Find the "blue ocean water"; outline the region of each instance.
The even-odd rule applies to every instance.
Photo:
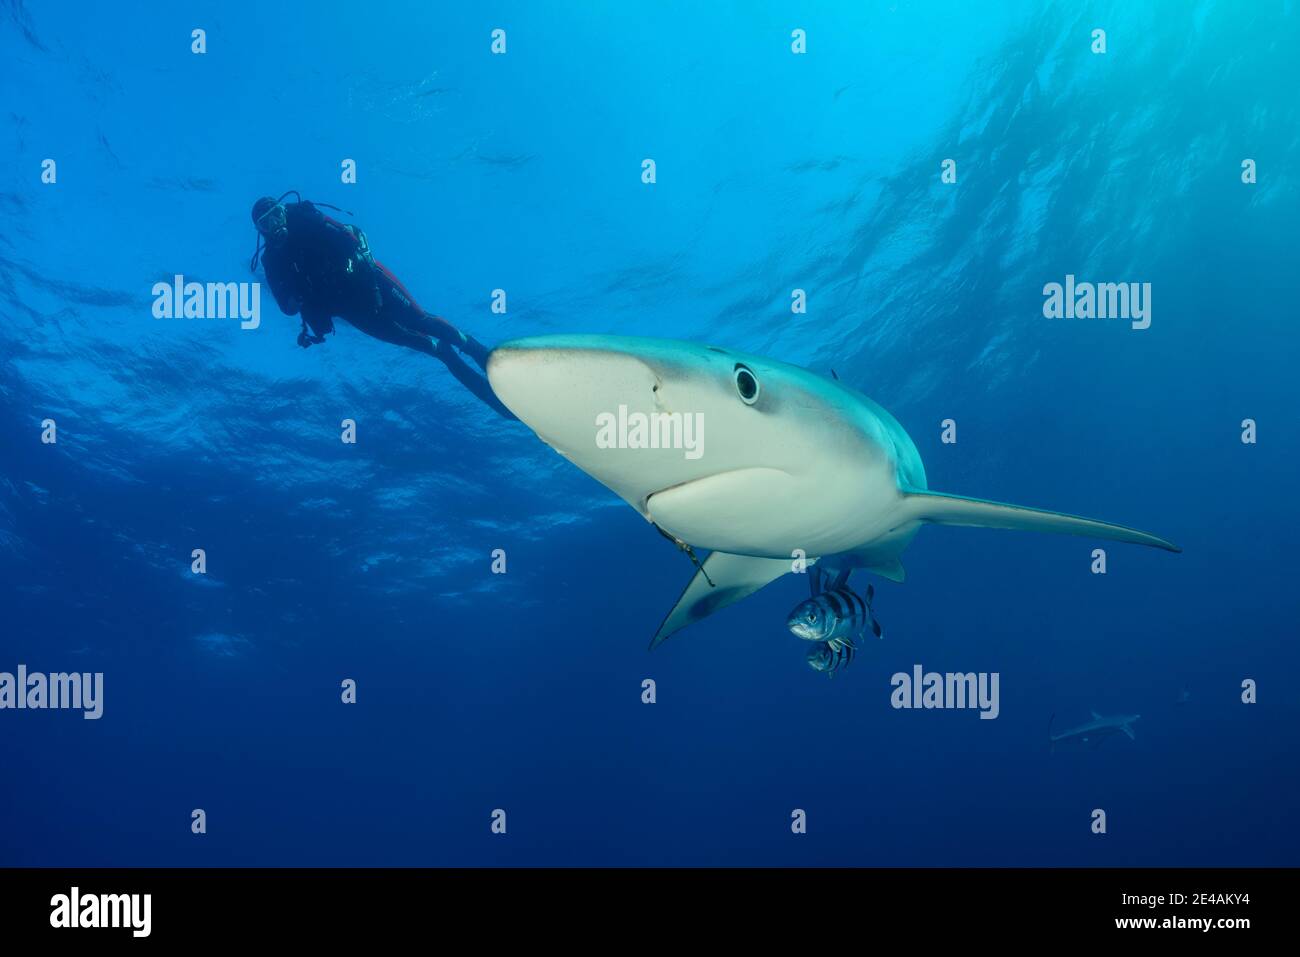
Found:
[[[0,7],[0,210],[0,670],[103,672],[104,716],[95,722],[65,711],[0,711],[0,864],[893,865],[1299,864],[1297,646],[1296,242],[1300,28],[1295,2],[1191,3],[142,4],[131,8],[9,0]],[[783,619],[808,588],[791,576],[646,652],[647,641],[692,574],[691,563],[610,492],[467,395],[439,363],[342,328],[323,348],[297,349],[297,325],[264,296],[261,325],[152,317],[156,281],[247,281],[251,202],[289,189],[352,210],[380,257],[425,305],[490,343],[532,333],[587,332],[691,338],[836,373],[893,412],[916,440],[934,489],[1084,514],[1151,530],[1182,545],[1183,554],[1109,544],[1107,574],[1091,574],[1091,540],[961,528],[924,528],[904,557],[906,583],[873,580],[884,633],[835,681],[810,672]],[[892,709],[890,676],[914,667],[1000,674],[1001,715]],[[1043,318],[1043,288],[1065,278],[1152,283],[1152,324]],[[1090,713],[1141,713],[1136,740],[1048,751],[1047,728],[1081,723]],[[358,443],[339,442],[342,419],[357,421]],[[192,549],[206,550],[207,575],[191,574]],[[807,290],[807,314],[791,314],[794,288]],[[507,834],[490,833],[493,810],[508,812]],[[791,833],[792,810],[807,812],[807,834]],[[491,573],[493,549],[507,552],[507,574]],[[357,681],[357,704],[339,701],[346,678]]]

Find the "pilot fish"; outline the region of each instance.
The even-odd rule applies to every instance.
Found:
[[[823,641],[817,643],[809,652],[806,657],[807,662],[813,670],[828,674],[831,678],[838,671],[848,666],[855,654],[855,647],[850,644],[841,644],[834,646],[829,642]]]
[[[847,586],[848,570],[844,569],[831,581],[821,569],[814,569],[810,574],[811,597],[798,605],[787,617],[787,628],[800,639],[819,642],[808,654],[806,660],[812,669],[832,675],[852,662],[857,647],[855,641],[869,628],[879,638],[882,632],[872,613],[871,603],[875,591],[869,584],[865,599]]]
[[[788,616],[787,625],[792,633],[803,640],[828,642],[835,646],[853,644],[855,639],[862,636],[869,627],[877,637],[881,637],[882,631],[872,614],[871,601],[874,596],[874,588],[868,586],[865,600],[850,588],[844,585],[820,593],[799,604]]]

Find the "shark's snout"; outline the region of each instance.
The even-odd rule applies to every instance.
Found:
[[[491,352],[486,369],[490,385],[502,403],[550,444],[563,452],[595,445],[595,419],[603,413],[616,412],[621,404],[643,406],[653,401],[654,374],[643,361],[628,353],[587,344],[581,337],[537,337],[506,342]]]

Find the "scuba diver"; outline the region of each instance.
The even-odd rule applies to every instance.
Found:
[[[302,323],[297,342],[303,349],[324,342],[326,334],[334,332],[333,317],[342,318],[367,335],[439,358],[463,385],[505,419],[515,418],[493,393],[485,376],[472,369],[459,354],[464,352],[485,372],[489,349],[445,320],[424,311],[402,284],[387,268],[373,258],[364,233],[358,227],[336,221],[292,190],[277,199],[262,197],[252,205],[252,218],[260,237],[249,267],[256,271],[259,254],[275,301],[286,315],[300,314]],[[297,202],[283,203],[289,195],[297,196]]]

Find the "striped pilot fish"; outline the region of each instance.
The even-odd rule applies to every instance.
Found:
[[[825,646],[811,650],[806,660],[814,670],[833,673],[851,662],[858,638],[869,628],[876,637],[882,637],[881,627],[874,618],[871,605],[875,590],[868,585],[865,599],[847,586],[848,570],[843,570],[829,584],[823,572],[814,568],[810,584],[814,592],[811,597],[797,606],[787,617],[787,627],[800,639],[818,642]]]
[[[806,656],[807,663],[815,671],[828,674],[832,678],[837,671],[848,666],[855,654],[855,647],[850,644],[841,644],[833,647],[830,642],[822,641],[816,643]]]

